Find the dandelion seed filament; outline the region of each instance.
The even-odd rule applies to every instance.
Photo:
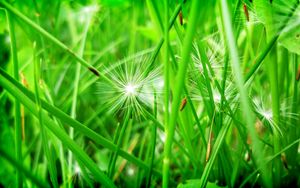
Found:
[[[128,96],[132,96],[136,94],[136,86],[131,84],[129,84],[125,86],[125,94]]]

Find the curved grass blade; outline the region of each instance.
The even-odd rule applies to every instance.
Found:
[[[91,65],[86,61],[75,53],[63,43],[48,32],[44,29],[32,21],[16,9],[12,6],[3,0],[1,2],[0,0],[0,5],[2,4],[8,11],[16,16],[22,20],[31,27],[46,38],[51,41],[55,44],[61,48],[80,63],[82,65],[87,68],[98,77],[100,76],[100,74],[96,68]]]
[[[117,151],[117,146],[105,138],[95,132],[69,116],[56,107],[49,104],[43,100],[41,100],[41,104],[44,110],[48,111],[51,114],[55,116],[65,123],[66,124],[73,127],[76,130],[89,138],[98,144],[113,151]],[[17,82],[4,71],[0,68],[0,76],[1,74],[0,80],[5,79],[13,84],[14,88],[18,89],[18,91],[24,94],[24,98],[26,98],[26,100],[34,101],[34,94],[25,89],[24,87]],[[127,160],[146,170],[149,170],[149,167],[144,162],[123,150],[119,150],[119,155],[126,159]],[[156,171],[152,171],[157,175],[161,174],[155,170]]]
[[[178,110],[179,108],[182,91],[183,85],[184,87],[185,76],[187,71],[187,67],[190,56],[190,54],[192,47],[192,42],[195,32],[198,20],[198,8],[202,6],[200,6],[200,1],[196,0],[194,1],[193,1],[191,6],[192,8],[190,14],[190,21],[187,30],[187,34],[184,41],[182,55],[182,60],[179,67],[177,79],[176,77],[176,84],[174,92],[174,99],[172,104],[170,120],[169,125],[166,129],[166,139],[164,151],[163,168],[163,187],[168,187],[170,168],[169,170],[170,163],[171,151],[175,130],[175,126],[178,114]]]
[[[21,111],[21,107],[20,103],[16,98],[15,100],[15,107],[14,111],[15,121],[15,149],[16,159],[22,164],[22,138]],[[19,70],[17,52],[16,40],[15,33],[15,29],[13,17],[10,13],[6,12],[9,31],[11,43],[11,50],[13,66],[13,71],[14,77],[18,82],[19,80]],[[21,174],[18,170],[16,175],[17,181],[17,185],[18,187],[22,187],[23,182]]]
[[[266,165],[271,162],[275,159],[282,153],[289,149],[300,142],[300,139],[298,139],[296,140],[281,150],[275,154],[270,158],[264,162],[264,165]],[[244,187],[246,183],[258,173],[261,169],[262,168],[259,168],[257,169],[250,174],[241,184],[240,187]]]
[[[223,125],[219,133],[213,148],[211,152],[210,158],[207,164],[206,165],[201,177],[201,183],[199,187],[203,188],[204,186],[205,188],[208,178],[209,174],[212,168],[214,162],[215,162],[218,152],[221,147],[221,146],[224,141],[226,135],[230,127],[230,123],[227,124],[229,125]]]
[[[50,188],[50,186],[45,182],[44,182],[35,176],[37,175],[32,174],[32,172],[28,169],[24,167],[21,163],[7,153],[0,147],[0,157],[4,158],[5,159],[19,171],[23,173],[23,175],[30,179],[32,183],[33,183],[39,187]]]
[[[111,180],[101,171],[99,169],[95,163],[88,156],[75,142],[71,140],[65,132],[57,125],[55,123],[45,112],[42,112],[41,114],[44,123],[51,132],[55,135],[71,150],[78,160],[84,164],[85,164],[88,169],[92,172],[96,179],[104,185],[108,187],[115,187],[115,186]],[[31,100],[21,91],[13,84],[2,76],[0,78],[0,84],[9,92],[15,97],[21,101],[32,113],[34,115],[38,117],[39,113],[35,106],[35,103]]]
[[[222,0],[220,3],[220,8],[222,13],[222,17],[223,25],[227,41],[227,47],[229,51],[231,59],[232,67],[237,87],[240,94],[241,105],[243,110],[243,114],[247,114],[245,119],[247,128],[253,141],[253,147],[254,153],[255,159],[261,159],[256,161],[259,167],[261,167],[261,162],[264,158],[261,152],[262,148],[261,143],[259,142],[257,134],[253,126],[254,124],[254,115],[252,111],[250,106],[249,101],[247,94],[247,90],[244,85],[244,80],[239,63],[238,52],[235,39],[233,34],[232,23],[229,9],[228,4],[226,0]],[[265,185],[267,187],[271,185],[271,183],[266,175],[266,171],[263,169],[262,177]]]
[[[36,48],[36,43],[34,43],[33,50],[34,72],[34,81],[35,95],[36,109],[38,113],[37,118],[38,118],[41,130],[41,134],[43,147],[46,157],[47,161],[47,165],[49,168],[51,182],[52,182],[54,187],[56,188],[58,187],[57,174],[56,166],[55,165],[52,156],[50,152],[48,141],[48,137],[47,132],[44,126],[43,121],[42,110],[40,98],[39,93],[40,95],[39,84],[40,76],[39,71],[40,69],[38,60],[36,60],[36,52],[35,54]]]

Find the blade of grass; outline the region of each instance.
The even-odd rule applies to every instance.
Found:
[[[215,161],[219,150],[223,143],[225,139],[225,137],[230,127],[231,122],[226,125],[223,125],[220,130],[211,153],[210,158],[207,164],[206,165],[201,177],[201,181],[200,179],[201,184],[198,186],[202,188],[207,186],[206,185],[206,184],[213,165]]]
[[[71,112],[70,114],[71,118],[76,119],[76,112],[77,104],[78,90],[80,78],[81,68],[81,64],[77,64],[76,67],[74,83],[74,88],[72,98]],[[85,46],[86,42],[87,35],[90,24],[90,22],[92,17],[90,14],[89,17],[85,25],[83,33],[83,37],[81,43],[79,51],[79,57],[82,58],[83,56]],[[73,171],[72,152],[69,152],[68,155],[69,173],[70,177]],[[74,130],[71,126],[69,130],[69,135],[72,140],[74,136]]]
[[[192,115],[193,115],[196,122],[196,124],[200,132],[202,142],[206,147],[206,141],[203,130],[202,130],[198,116],[196,110],[195,106],[191,98],[188,90],[186,84],[184,87],[184,92],[186,96],[187,100],[187,102],[190,106],[191,107]],[[169,46],[170,55],[172,60],[172,66],[175,73],[178,69],[178,67],[176,59],[173,51],[170,45]],[[181,35],[178,34],[179,38]],[[175,25],[176,27],[176,22]]]
[[[35,54],[36,48],[36,44],[34,41],[33,50],[33,56],[34,70],[34,81],[36,109],[38,113],[38,118],[41,130],[42,143],[44,151],[46,156],[47,162],[46,162],[49,169],[51,182],[52,182],[53,187],[57,188],[58,187],[57,174],[56,167],[53,160],[51,153],[50,153],[48,136],[45,128],[43,122],[42,110],[40,98],[39,84],[40,76],[39,72],[40,68],[39,62],[36,58],[36,52]]]
[[[55,116],[61,120],[61,121],[70,126],[71,126],[77,131],[88,137],[96,143],[100,145],[113,151],[117,151],[117,146],[105,138],[95,132],[69,116],[56,107],[49,104],[43,100],[41,100],[41,104],[44,110],[48,111],[51,114]],[[12,78],[4,71],[0,68],[0,76],[1,74],[0,81],[5,80],[10,83],[11,83],[13,87],[21,93],[23,97],[18,99],[20,100],[25,101],[34,101],[34,95],[23,87],[23,86],[18,83]],[[135,156],[131,155],[123,150],[119,150],[119,155],[131,162],[144,169],[149,170],[149,167],[142,161],[136,158]],[[160,175],[160,173],[156,171],[153,172],[157,175]],[[13,92],[15,97],[19,97],[19,96],[15,94],[18,92]]]
[[[164,151],[163,168],[163,186],[164,188],[168,187],[169,180],[170,168],[169,170],[170,162],[171,151],[175,130],[176,121],[178,114],[181,96],[187,70],[187,67],[190,56],[190,54],[192,47],[192,42],[195,32],[198,21],[198,13],[200,5],[200,1],[196,0],[192,2],[190,16],[189,24],[187,29],[187,33],[183,44],[182,59],[181,63],[179,64],[179,68],[174,91],[174,99],[172,104],[170,120],[169,125],[166,129],[165,134],[166,132],[166,139]]]
[[[87,68],[93,73],[97,76],[100,76],[100,74],[96,68],[91,65],[78,55],[75,53],[63,43],[48,32],[32,21],[23,14],[16,9],[5,1],[3,0],[1,0],[0,3],[1,4],[11,13],[13,14],[22,20],[31,27],[46,38],[51,41],[55,44],[61,48],[66,52],[72,57],[77,60],[80,64]]]
[[[129,125],[131,121],[130,118],[131,114],[131,110],[130,108],[126,115],[120,131],[120,135],[119,133],[117,143],[117,148],[116,152],[114,152],[111,156],[111,157],[108,169],[108,177],[113,178],[116,164],[117,158],[118,157],[121,146],[124,136],[126,129],[127,131],[127,126]]]
[[[165,0],[164,3],[164,13],[165,11],[164,18],[165,23],[164,26],[164,69],[164,110],[165,108],[164,115],[164,124],[165,130],[168,130],[169,124],[169,105],[170,87],[170,82],[169,80],[170,78],[169,54],[169,29],[168,25],[169,15],[169,0]]]
[[[260,66],[263,61],[267,55],[269,53],[276,42],[280,35],[285,29],[287,25],[287,24],[294,14],[294,11],[292,11],[285,17],[287,18],[280,23],[283,23],[279,30],[279,32],[277,32],[269,38],[268,43],[262,51],[256,58],[254,61],[255,63],[251,69],[247,74],[245,77],[245,81],[246,83],[257,70]],[[293,7],[291,7],[292,10],[296,10],[296,9],[299,4],[299,2],[296,2]],[[273,19],[271,15],[269,19]]]
[[[50,187],[46,182],[44,182],[37,177],[37,176],[32,173],[32,171],[23,166],[20,162],[11,156],[5,151],[0,147],[0,157],[5,159],[19,171],[23,173],[23,175],[27,177],[33,183],[39,187],[51,188]]]
[[[220,8],[222,13],[222,17],[223,25],[225,33],[227,46],[230,54],[233,73],[235,77],[235,81],[240,95],[240,100],[243,111],[242,112],[246,114],[245,119],[247,128],[253,142],[253,154],[256,161],[259,167],[263,167],[261,162],[264,158],[261,152],[262,148],[261,143],[259,142],[257,134],[254,127],[254,115],[252,111],[250,106],[249,101],[247,94],[247,90],[244,85],[244,79],[242,74],[238,56],[238,51],[236,46],[236,42],[234,37],[231,18],[229,8],[226,0],[221,0],[220,4]],[[262,176],[264,183],[265,187],[271,187],[272,182],[270,182],[266,176],[266,172],[265,169],[262,169]]]
[[[267,44],[260,54],[255,58],[254,63],[254,64],[246,75],[245,77],[245,81],[244,81],[245,83],[249,81],[252,76],[256,74],[255,73],[259,68],[263,61],[271,50],[274,45],[276,42],[279,36],[274,36]]]
[[[110,187],[115,187],[115,186],[111,180],[101,171],[99,169],[97,166],[80,147],[73,141],[69,138],[67,134],[56,125],[54,121],[47,116],[44,112],[41,113],[43,121],[43,122],[51,132],[59,138],[65,145],[67,147],[71,150],[78,160],[80,160],[87,167],[97,180],[105,186]],[[31,112],[31,113],[37,117],[39,116],[39,114],[36,108],[35,103],[31,100],[13,84],[3,77],[1,75],[0,80],[0,84],[15,97],[19,99]]]
[[[151,134],[150,149],[149,166],[150,169],[148,175],[147,173],[146,182],[146,187],[149,188],[151,184],[151,181],[153,169],[152,170],[155,157],[156,142],[157,134],[157,126],[154,122],[151,128]],[[154,92],[154,106],[153,110],[154,118],[157,118],[157,95],[155,91]]]
[[[298,139],[296,140],[278,152],[271,157],[263,163],[265,164],[263,165],[266,165],[271,162],[279,156],[284,152],[286,151],[295,145],[299,144],[300,140],[300,139]],[[240,187],[245,187],[245,184],[258,173],[261,169],[262,168],[258,168],[249,175],[247,177],[241,184]]]
[[[14,118],[15,116],[15,150],[16,158],[19,162],[21,165],[23,160],[22,157],[22,135],[21,114],[21,108],[19,100],[15,99]],[[19,70],[17,52],[16,40],[15,33],[13,16],[10,13],[6,12],[9,30],[11,45],[11,51],[13,66],[13,73],[15,80],[19,81]],[[22,187],[23,182],[22,177],[20,171],[17,171],[16,176],[17,183],[17,187]]]
[[[206,146],[206,142],[203,131],[201,128],[197,113],[194,105],[190,97],[186,86],[184,86],[184,91],[187,97],[187,100],[191,107],[192,111],[194,117],[201,134],[202,141]],[[182,8],[184,2],[183,2],[177,6],[175,11],[170,20],[169,29],[169,31],[174,24],[176,31],[178,31],[178,28],[175,26],[177,25],[174,19],[176,18]],[[168,50],[172,60],[172,66],[175,72],[178,70],[178,66],[171,46],[168,43]],[[161,20],[159,13],[157,11],[153,12],[157,15],[154,16],[158,17],[158,20]],[[156,56],[152,56],[150,63],[154,63],[155,59]],[[178,33],[178,35],[181,40],[180,39],[181,43],[183,41],[182,38],[183,38],[181,33]],[[162,30],[167,29],[163,27],[163,24],[159,24],[161,28],[160,29]],[[157,47],[158,51],[160,48],[160,42]],[[164,40],[162,41],[163,43],[165,38],[161,38]],[[155,54],[156,53],[152,54],[155,55]],[[166,91],[165,92],[166,94]]]
[[[64,147],[62,142],[59,142],[59,146],[60,159],[62,175],[63,182],[67,182],[67,165],[65,160],[64,149],[66,147]],[[43,90],[43,92],[47,101],[48,102],[52,105],[54,104],[53,99],[53,98],[50,93],[48,86],[42,81],[41,83],[43,83],[41,87]],[[53,118],[54,122],[57,124],[63,129],[63,125],[62,124],[59,120],[54,117]]]
[[[299,88],[298,84],[300,83],[296,79],[292,79],[294,80],[292,85],[293,89],[292,108],[292,114],[297,114],[298,111],[299,113],[299,106],[297,105],[299,100],[299,96],[298,94]],[[290,123],[290,125],[293,125],[293,127],[291,127],[291,136],[289,137],[290,141],[292,141],[298,138],[299,138],[298,132],[299,133],[297,126],[297,121],[299,121],[299,117],[297,118],[293,118],[289,119]],[[293,147],[292,147],[289,154],[290,154],[289,163],[292,165],[296,165],[297,161],[297,158],[294,156],[297,156],[299,146],[297,145]],[[293,62],[294,66],[293,65],[294,70],[293,72],[293,76],[297,75],[298,67],[299,63],[298,62],[298,55],[294,54],[292,54],[291,62]]]
[[[163,44],[165,39],[163,38],[165,37],[162,37],[159,42],[155,48],[155,49],[152,55],[151,56],[148,67],[146,69],[144,73],[143,77],[148,75],[152,67],[155,62],[156,58],[157,57],[160,50]],[[168,28],[169,26],[169,31],[171,29],[181,9],[182,5],[183,4],[179,4],[175,9],[175,10],[172,15],[168,23],[169,23]],[[158,14],[157,15],[158,17]]]
[[[268,69],[268,73],[271,91],[272,107],[272,112],[274,123],[276,126],[280,128],[279,121],[280,123],[280,110],[278,84],[278,75],[277,60],[276,49],[276,45],[271,49],[271,53],[269,55],[269,60],[267,63]],[[278,158],[273,161],[274,169],[273,176],[275,186],[276,185],[280,185],[281,163],[280,158]],[[273,135],[273,140],[274,154],[280,151],[281,140],[280,139],[280,132],[276,129],[272,129]]]

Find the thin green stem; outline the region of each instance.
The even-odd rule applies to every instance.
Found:
[[[259,142],[257,134],[254,128],[254,115],[251,109],[249,101],[247,94],[247,90],[244,85],[244,79],[242,73],[238,56],[238,51],[236,45],[236,41],[234,37],[231,18],[227,0],[221,0],[220,7],[222,14],[223,25],[225,33],[227,45],[230,54],[233,73],[235,77],[235,81],[240,95],[240,100],[243,111],[242,112],[245,116],[246,125],[251,137],[253,144],[253,153],[258,162],[258,166],[261,167],[262,163],[261,162],[264,158],[261,153],[262,149],[261,143]],[[265,186],[270,186],[271,182],[267,180],[265,176],[265,172],[263,169],[262,177],[264,181]]]
[[[294,141],[284,148],[276,153],[271,157],[267,160],[262,163],[265,165],[266,165],[271,162],[275,159],[277,158],[283,153],[289,149],[300,143],[300,139],[298,139]],[[245,187],[245,184],[252,178],[261,170],[263,169],[259,168],[255,170],[249,175],[248,176],[241,184],[240,187]]]
[[[39,84],[40,78],[40,64],[39,66],[40,62],[36,59],[36,54],[35,52],[36,48],[36,44],[35,42],[33,46],[34,54],[33,52],[34,74],[34,82],[36,101],[36,106],[38,113],[38,117],[37,115],[40,124],[41,130],[41,134],[43,147],[46,157],[49,170],[50,174],[50,178],[53,185],[53,187],[57,188],[58,187],[57,174],[56,167],[53,160],[52,156],[50,152],[49,145],[49,141],[46,129],[45,129],[43,121],[42,110],[40,98]]]
[[[78,95],[78,91],[80,78],[81,68],[81,64],[77,64],[76,67],[74,83],[74,88],[72,97],[71,114],[71,118],[76,119],[77,100]],[[90,24],[90,20],[91,18],[90,16],[84,28],[82,42],[81,40],[81,45],[79,51],[79,57],[82,58],[83,56],[84,51],[86,42],[87,35]],[[73,164],[72,153],[70,150],[68,154],[69,173],[71,173],[68,175],[71,175],[73,171]],[[74,131],[72,127],[70,127],[69,131],[69,135],[72,140],[74,136]]]
[[[69,137],[65,132],[65,131],[60,128],[55,123],[46,113],[42,111],[41,113],[44,125],[46,125],[49,130],[62,142],[63,142],[65,146],[71,150],[75,156],[77,160],[80,160],[89,170],[94,176],[94,178],[102,184],[107,187],[115,187],[115,186],[111,180],[102,172],[91,158],[72,140]],[[0,78],[0,85],[4,88],[15,97],[20,100],[20,102],[24,104],[34,116],[38,117],[39,115],[35,102],[30,99],[17,87],[16,88],[16,83],[12,83],[11,80],[4,77],[4,72],[1,68],[0,74],[2,75]],[[41,105],[43,108],[43,104],[41,99]]]
[[[270,51],[272,52],[269,57],[270,59],[268,62],[268,69],[270,85],[271,89],[272,107],[272,113],[275,126],[280,128],[279,121],[280,123],[280,110],[279,101],[278,80],[278,74],[277,63],[276,50],[276,46],[273,46],[273,49]],[[274,169],[274,175],[273,179],[275,185],[280,185],[280,173],[281,163],[280,158],[278,158],[273,161]],[[280,137],[280,132],[276,129],[274,128],[272,129],[273,133],[273,140],[274,154],[280,151],[280,146],[281,142]]]
[[[163,186],[164,188],[168,187],[169,183],[169,178],[170,170],[169,168],[170,164],[171,150],[175,131],[175,127],[179,109],[180,102],[182,91],[184,85],[187,69],[188,62],[190,58],[190,54],[192,47],[192,42],[195,32],[198,20],[198,8],[200,5],[200,1],[196,0],[192,2],[190,16],[189,24],[187,29],[187,33],[183,44],[182,59],[179,65],[179,69],[178,73],[175,84],[176,83],[174,91],[174,96],[171,110],[170,123],[167,130],[165,131],[166,139],[164,151],[163,168]]]
[[[299,107],[298,103],[299,99],[298,90],[299,92],[299,81],[295,80],[297,79],[292,79],[294,80],[292,86],[293,88],[292,93],[293,91],[292,106],[291,113],[293,114],[297,114],[298,111],[299,113]],[[297,125],[297,120],[299,123],[299,117],[295,118],[290,118],[289,121],[291,126],[289,141],[293,141],[298,138],[299,138],[299,134],[298,136],[299,131],[296,125]],[[289,153],[290,155],[288,159],[289,163],[292,165],[296,165],[297,161],[297,159],[295,156],[297,155],[298,149],[298,145],[292,147]],[[294,69],[292,77],[297,76],[298,66],[298,59],[299,59],[297,54],[292,54],[292,61],[290,61],[294,64],[293,69]]]
[[[1,4],[10,12],[22,20],[27,24],[37,31],[39,33],[49,40],[51,41],[58,46],[68,53],[69,55],[75,59],[82,65],[87,68],[93,73],[97,76],[100,76],[100,74],[96,68],[91,65],[78,55],[75,53],[63,43],[48,32],[32,21],[20,12],[5,1],[3,0],[1,0],[0,3]]]
[[[89,138],[96,143],[100,145],[113,151],[117,151],[117,146],[111,142],[107,139],[98,134],[94,131],[85,126],[79,122],[73,119],[69,116],[56,107],[49,104],[43,100],[41,100],[41,102],[42,108],[51,114],[58,118],[67,125],[71,126],[76,130],[82,134]],[[17,92],[14,92],[14,96],[19,98],[20,102],[24,103],[25,101],[29,101],[34,102],[35,98],[34,94],[25,89],[25,88],[18,83],[0,68],[0,81],[2,80],[6,81],[11,84],[14,88],[18,90]],[[134,156],[128,153],[123,150],[119,150],[119,155],[123,157],[125,159],[144,169],[149,170],[149,168],[145,163]],[[156,175],[161,175],[157,171],[153,171]],[[23,96],[23,98],[21,98],[17,95],[15,94],[19,94]]]
[[[164,33],[164,40],[165,38],[164,47],[164,89],[164,109],[165,107],[164,116],[164,124],[165,130],[168,130],[169,126],[169,103],[170,87],[170,83],[169,79],[170,77],[169,54],[169,30],[168,26],[169,14],[169,0],[165,0],[164,3],[165,18]]]
[[[18,171],[22,172],[22,174],[28,178],[33,183],[39,187],[41,187],[50,188],[49,184],[46,183],[39,179],[36,175],[32,173],[32,171],[24,167],[22,163],[16,159],[11,156],[5,151],[0,147],[0,157],[5,159],[17,169],[18,169]]]
[[[21,106],[19,100],[15,99],[15,107],[14,111],[15,119],[15,150],[16,158],[19,162],[21,165],[23,160],[22,157],[22,135],[21,114]],[[16,40],[14,27],[14,20],[12,15],[8,12],[6,12],[9,29],[11,44],[11,50],[13,66],[13,72],[15,80],[19,81],[19,70],[17,52]],[[22,187],[23,182],[21,172],[17,171],[16,175],[17,183],[17,187]]]
[[[148,75],[151,69],[155,62],[156,58],[157,57],[160,50],[163,45],[165,39],[166,38],[162,37],[159,42],[155,48],[155,49],[152,55],[151,56],[148,67],[147,67],[145,72],[144,73],[143,77]],[[175,22],[178,15],[181,9],[182,5],[183,4],[179,4],[175,9],[175,10],[172,15],[168,23],[169,23],[168,28],[170,30]]]
[[[152,170],[155,157],[156,142],[157,134],[157,126],[154,122],[151,128],[151,138],[150,151],[149,164],[149,168],[150,168],[149,172],[147,176],[146,183],[146,187],[149,188],[151,184],[151,181],[153,169]],[[154,93],[154,107],[153,111],[154,113],[154,117],[157,118],[157,96],[155,91]]]
[[[127,127],[130,122],[131,110],[127,111],[129,112],[126,112],[125,120],[124,121],[121,128],[120,133],[118,136],[117,142],[116,147],[117,145],[117,150],[112,154],[109,165],[108,170],[108,177],[112,178],[114,174],[116,163],[117,158],[119,154],[120,148],[121,150],[121,146],[125,133],[125,132],[127,129]]]

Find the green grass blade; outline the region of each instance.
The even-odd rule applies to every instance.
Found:
[[[212,151],[210,158],[207,164],[206,165],[201,177],[201,183],[200,187],[202,188],[206,186],[209,174],[210,174],[212,167],[216,159],[218,153],[225,139],[225,137],[230,127],[230,123],[227,125],[223,125],[219,133],[213,148]]]
[[[298,144],[299,144],[300,140],[300,139],[298,139],[294,141],[287,146],[283,148],[283,149],[276,153],[271,157],[268,160],[264,161],[264,165],[266,165],[271,162],[283,153],[294,146]],[[259,168],[254,171],[241,183],[240,187],[244,187],[246,183],[258,173],[262,169],[260,168]]]
[[[123,123],[119,135],[118,133],[117,146],[117,151],[113,153],[111,157],[110,162],[108,169],[108,175],[111,179],[113,177],[115,169],[117,158],[119,154],[120,149],[122,145],[122,142],[124,138],[125,132],[127,129],[129,123],[130,125],[130,122],[131,110],[129,110],[126,115]]]
[[[81,71],[81,64],[77,64],[76,67],[74,83],[74,88],[72,98],[71,112],[70,114],[71,118],[76,119],[77,115],[76,111],[77,109],[77,105],[78,99],[77,101],[78,95],[78,91],[80,79]],[[83,33],[83,37],[81,43],[79,51],[79,57],[83,57],[84,50],[85,48],[87,35],[90,24],[90,23],[92,16],[89,16],[89,18],[86,24],[85,25]],[[72,152],[69,152],[68,154],[68,158],[69,170],[71,176],[73,169],[73,161]],[[74,130],[71,126],[69,130],[69,135],[72,140],[74,136]]]
[[[32,171],[23,166],[20,162],[11,156],[5,151],[0,147],[0,157],[5,159],[19,171],[23,173],[23,175],[27,177],[30,180],[36,185],[39,187],[51,188],[50,187],[46,182],[44,182],[38,178],[32,172]]]
[[[63,43],[48,32],[32,21],[20,12],[5,1],[3,0],[1,0],[0,3],[1,4],[10,12],[22,20],[31,27],[46,38],[51,41],[55,44],[61,48],[67,53],[75,59],[82,65],[87,68],[93,73],[97,76],[99,76],[100,75],[97,69],[91,65],[82,58],[75,53]]]
[[[164,31],[164,110],[165,108],[164,115],[164,124],[165,130],[168,130],[169,128],[169,117],[170,115],[169,110],[169,106],[170,100],[169,102],[170,90],[170,68],[169,63],[170,65],[169,58],[169,30],[168,26],[169,14],[169,0],[165,0],[164,3],[164,13],[165,11],[164,17],[165,23],[163,31]]]
[[[40,68],[39,63],[40,63],[36,58],[36,52],[35,54],[36,48],[36,44],[35,42],[33,48],[34,54],[33,52],[34,74],[34,81],[35,95],[36,109],[38,113],[37,118],[38,118],[41,129],[41,133],[42,141],[43,148],[45,153],[50,174],[50,178],[53,185],[53,187],[57,188],[58,187],[57,174],[56,167],[54,163],[53,159],[50,152],[49,145],[49,141],[47,133],[43,123],[42,109],[41,105],[40,96],[39,86],[40,74]]]
[[[15,107],[14,111],[15,119],[15,149],[16,159],[22,164],[23,159],[22,158],[22,135],[21,114],[21,108],[19,100],[15,99]],[[19,81],[19,70],[17,52],[16,40],[15,33],[13,16],[10,13],[6,12],[9,29],[11,44],[11,50],[13,65],[13,73],[15,80]],[[19,171],[16,172],[17,183],[17,187],[22,187],[23,182],[21,172]]]
[[[168,187],[169,177],[169,169],[171,157],[171,150],[175,131],[175,127],[176,121],[178,114],[181,96],[187,70],[187,67],[190,56],[190,54],[192,47],[192,42],[198,20],[198,8],[200,5],[200,1],[196,0],[192,2],[192,7],[190,15],[190,21],[187,29],[187,33],[184,41],[182,55],[182,60],[179,67],[178,74],[176,80],[176,85],[174,91],[174,97],[171,110],[170,123],[166,130],[166,139],[164,151],[163,170],[163,187]]]
[[[88,156],[75,142],[71,140],[65,132],[58,127],[53,120],[48,117],[45,113],[42,113],[43,122],[51,132],[55,135],[71,150],[78,160],[84,164],[85,164],[88,169],[93,173],[94,177],[104,185],[108,187],[115,187],[112,181],[101,171],[99,169],[97,166]],[[28,99],[24,93],[19,90],[16,86],[8,81],[8,80],[1,76],[0,79],[0,84],[15,97],[19,99],[32,113],[33,114],[38,117],[38,112],[36,108],[35,103]]]
[[[228,49],[230,54],[233,73],[235,77],[235,81],[240,95],[240,100],[243,111],[244,114],[248,114],[245,117],[246,125],[249,133],[253,142],[253,154],[258,163],[258,166],[261,167],[261,161],[264,157],[261,152],[262,148],[261,143],[259,142],[257,134],[253,126],[254,124],[254,115],[251,109],[249,101],[247,94],[247,90],[244,85],[244,79],[242,74],[240,65],[239,61],[238,52],[236,45],[236,41],[233,34],[231,17],[227,1],[225,0],[220,1],[220,7],[222,14],[223,25],[225,32],[226,39]],[[266,171],[262,170],[263,171],[262,176],[265,186],[270,186],[272,182],[269,181],[266,176]]]
[[[44,110],[48,111],[51,114],[57,117],[58,118],[63,122],[68,125],[71,126],[77,131],[86,136],[98,144],[113,151],[117,151],[117,146],[105,138],[101,136],[92,130],[85,126],[79,122],[73,119],[59,109],[53,106],[42,100],[41,99],[41,104]],[[26,100],[34,101],[34,95],[18,83],[6,73],[1,68],[0,70],[0,74],[2,77],[0,79],[5,79],[12,84],[17,90],[23,94],[24,98],[21,99]],[[120,156],[144,169],[149,170],[149,167],[142,161],[131,155],[123,150],[120,150],[119,153]],[[157,175],[161,174],[156,171],[153,172]]]

